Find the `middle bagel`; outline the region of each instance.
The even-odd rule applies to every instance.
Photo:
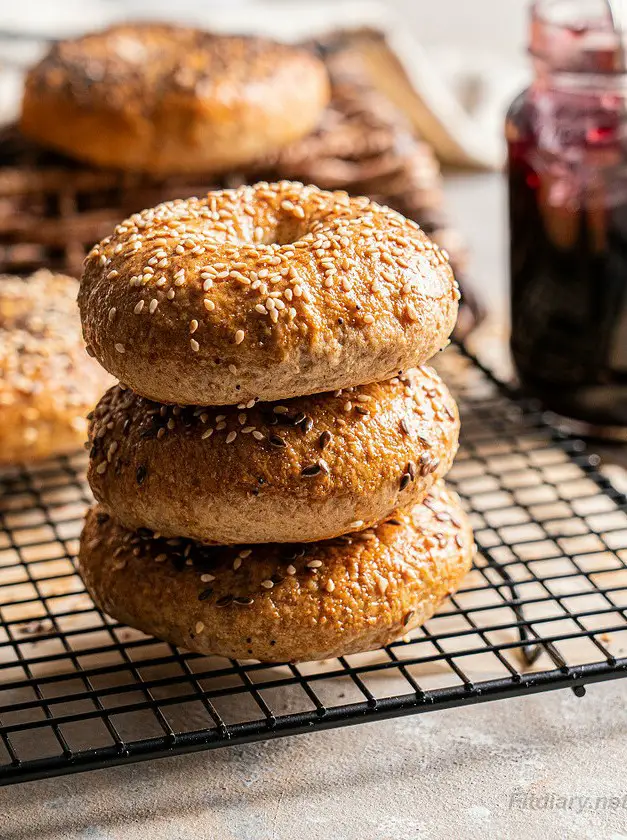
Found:
[[[455,402],[435,371],[424,367],[382,382],[275,403],[250,402],[234,407],[161,406],[117,385],[104,395],[91,417],[89,481],[95,496],[127,528],[145,527],[166,537],[187,537],[201,542],[225,544],[279,542],[308,542],[328,539],[373,525],[396,509],[422,501],[435,481],[447,473],[457,450],[459,421]]]

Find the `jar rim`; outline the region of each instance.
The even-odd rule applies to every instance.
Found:
[[[534,0],[531,6],[531,25],[529,51],[534,58],[544,62],[552,70],[573,73],[584,73],[602,75],[622,75],[627,73],[627,30],[618,31],[614,28],[606,2],[602,0]]]

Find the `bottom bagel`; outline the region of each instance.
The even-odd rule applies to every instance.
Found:
[[[329,541],[299,545],[268,544],[245,547],[212,547],[182,539],[163,539],[146,530],[128,531],[97,505],[88,511],[80,545],[79,562],[81,575],[94,601],[114,619],[191,651],[242,659],[254,658],[263,661],[303,661],[323,659],[374,649],[386,644],[427,620],[446,596],[457,589],[471,565],[474,544],[470,525],[456,495],[439,482],[422,503],[398,513],[374,528]]]

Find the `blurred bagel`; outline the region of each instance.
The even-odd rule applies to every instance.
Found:
[[[0,276],[0,465],[44,458],[81,449],[87,434],[86,414],[92,409],[103,390],[112,382],[110,376],[86,354],[76,304],[78,282],[72,278],[41,270],[30,277]]]
[[[36,142],[99,166],[162,175],[191,172],[216,172],[245,165],[314,130],[331,94],[325,65],[308,50],[253,37],[220,35],[164,24],[124,24],[53,45],[46,57],[28,73],[22,102],[21,131]]]

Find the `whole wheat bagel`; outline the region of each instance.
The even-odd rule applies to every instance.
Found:
[[[138,393],[158,402],[205,405],[235,404],[255,399],[271,401],[380,381],[401,370],[422,364],[446,344],[457,317],[459,291],[445,254],[413,223],[394,211],[367,200],[291,182],[263,183],[208,194],[206,198],[169,202],[139,213],[117,226],[113,235],[94,247],[87,258],[79,296],[84,335],[91,351],[106,369]]]
[[[0,464],[28,461],[80,449],[86,437],[87,427],[85,416],[93,407],[102,392],[112,381],[105,371],[87,356],[81,334],[79,317],[76,308],[77,280],[41,270],[28,278],[0,276]]]
[[[246,164],[309,133],[317,124],[329,98],[329,82],[324,64],[309,51],[259,38],[220,35],[164,24],[121,24],[107,30],[54,44],[45,58],[27,74],[20,127],[25,135],[40,143],[100,166],[159,174],[220,171]]]
[[[123,526],[134,529],[144,526],[169,537],[180,536],[218,544],[312,541],[326,539],[371,526],[399,507],[407,507],[423,498],[434,482],[448,472],[457,449],[459,422],[455,402],[436,373],[425,367],[400,378],[344,391],[294,399],[283,403],[204,408],[163,406],[114,386],[99,402],[90,425],[91,454],[88,478],[95,496]]]
[[[118,620],[189,650],[238,658],[271,661],[301,661],[334,657],[378,648],[426,621],[446,596],[457,589],[471,565],[473,544],[471,528],[456,496],[439,483],[424,502],[370,530],[332,541],[296,546],[209,547],[183,540],[154,539],[150,531],[127,531],[99,506],[89,510],[80,543],[79,568],[87,589],[102,610]]]

